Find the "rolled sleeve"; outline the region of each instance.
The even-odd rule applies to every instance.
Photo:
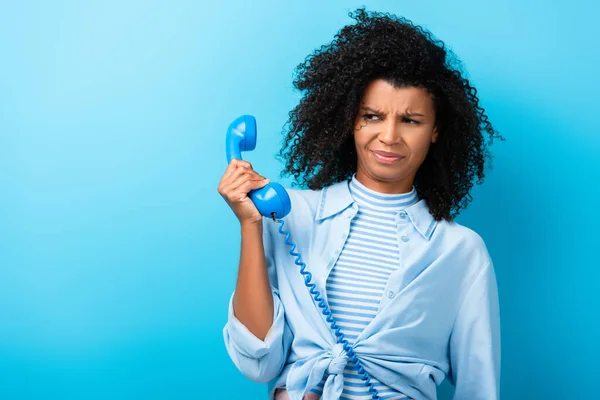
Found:
[[[267,382],[278,376],[284,365],[292,338],[291,332],[286,322],[284,308],[277,291],[273,289],[274,316],[272,325],[264,340],[260,340],[243,325],[235,316],[233,310],[233,295],[229,302],[228,320],[223,331],[226,348],[232,360],[241,373],[250,379],[257,382]]]
[[[500,315],[498,293],[496,278],[491,260],[477,277],[465,297],[457,317],[450,339],[450,353],[452,376],[452,380],[455,386],[454,400],[475,400],[479,399],[492,400],[499,399],[500,391],[501,346],[500,333]]]

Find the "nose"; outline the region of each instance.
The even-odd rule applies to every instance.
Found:
[[[386,145],[391,146],[399,143],[401,139],[399,132],[400,125],[395,118],[387,118],[383,127],[382,132],[378,136],[379,141]]]

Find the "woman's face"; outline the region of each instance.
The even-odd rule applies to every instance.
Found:
[[[375,80],[368,85],[363,95],[362,102],[355,121],[354,137],[358,161],[356,176],[359,181],[370,189],[384,193],[405,193],[411,190],[417,171],[427,155],[430,145],[436,141],[438,136],[435,121],[434,103],[429,93],[424,88],[410,87],[397,88],[383,80]]]

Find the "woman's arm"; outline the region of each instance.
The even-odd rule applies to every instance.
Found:
[[[277,292],[272,285],[276,278],[273,256],[274,251],[268,231],[263,225],[265,220],[252,202],[248,194],[251,190],[263,187],[269,181],[254,171],[250,163],[242,160],[232,159],[219,184],[218,191],[230,206],[240,222],[242,240],[237,283],[235,292],[230,301],[228,320],[223,332],[227,351],[238,369],[249,378],[256,381],[269,381],[278,375],[283,367],[292,339],[291,332],[285,321],[285,313]]]
[[[285,312],[277,289],[272,284],[276,278],[271,237],[262,220],[260,231],[250,227],[245,233],[242,227],[242,243],[237,288],[230,301],[228,320],[223,332],[227,350],[236,367],[249,379],[259,382],[267,382],[277,377],[285,364],[293,337],[285,318]],[[256,236],[260,232],[260,238]]]
[[[496,400],[500,398],[500,375],[501,355],[500,322],[498,292],[496,278],[491,260],[475,279],[464,300],[458,314],[450,339],[451,379],[455,386],[454,400]]]
[[[268,276],[263,243],[263,226],[261,221],[249,223],[241,225],[241,251],[236,288],[233,300],[234,315],[242,323],[260,340],[264,340],[273,322],[273,296]]]

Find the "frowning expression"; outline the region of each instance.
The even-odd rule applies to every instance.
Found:
[[[432,143],[437,141],[438,134],[435,124],[435,109],[433,99],[426,89],[418,87],[396,87],[384,80],[375,80],[368,85],[364,92],[360,108],[357,114],[355,122],[354,138],[358,160],[357,179],[369,188],[385,193],[405,193],[411,190],[417,172],[427,154]]]

